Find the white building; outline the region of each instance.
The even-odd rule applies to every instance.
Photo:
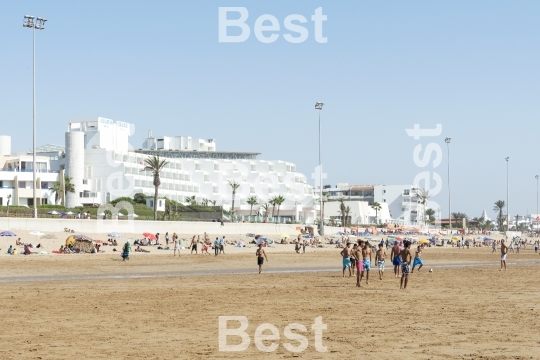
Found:
[[[169,162],[161,173],[160,197],[164,197],[184,203],[193,195],[199,203],[205,199],[217,205],[223,205],[225,209],[230,209],[232,204],[232,194],[229,181],[236,181],[241,185],[236,193],[234,210],[237,215],[249,215],[251,207],[245,203],[249,197],[256,196],[260,204],[267,203],[273,196],[282,195],[286,200],[280,207],[280,217],[310,223],[314,221],[319,208],[315,199],[312,186],[307,183],[306,176],[297,172],[294,164],[283,161],[258,160],[259,153],[245,152],[217,152],[215,140],[192,139],[188,137],[153,137],[151,131],[140,147],[130,147],[129,138],[133,134],[134,125],[99,117],[91,119],[70,120],[66,134],[65,154],[51,163],[59,169],[64,169],[71,178],[77,193],[67,195],[67,206],[72,207],[87,204],[102,204],[123,196],[132,196],[136,193],[143,193],[148,196],[153,196],[154,191],[152,174],[143,170],[145,159],[153,155],[166,158]],[[255,214],[262,207],[258,205],[253,208]]]
[[[353,205],[358,208],[358,223],[362,224],[373,223],[375,222],[375,212],[370,206],[375,202],[379,203],[382,208],[378,217],[379,223],[395,223],[408,225],[421,223],[423,218],[424,207],[421,203],[412,185],[350,185],[346,183],[339,183],[336,187],[324,189],[328,194],[329,203],[325,207],[325,218],[338,215],[332,213],[330,214],[327,209],[333,209],[332,205],[328,206],[332,202],[343,199],[349,202],[355,202],[365,203],[365,205]],[[353,220],[353,224],[357,223]]]
[[[11,154],[11,136],[0,136],[0,205],[28,206],[31,207],[34,205],[33,196],[34,189],[33,180],[33,159],[32,155],[24,154]],[[36,179],[36,195],[37,205],[48,204],[54,203],[55,195],[50,192],[54,182],[59,182],[63,176],[58,170],[54,171],[51,168],[50,160],[48,156],[36,156],[36,170],[37,174]]]

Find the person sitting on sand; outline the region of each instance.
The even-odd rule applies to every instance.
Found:
[[[148,253],[151,251],[143,249],[139,246],[137,246],[137,249],[136,247],[135,252],[141,252]]]
[[[18,238],[16,241],[16,245],[20,246],[24,245],[22,241],[21,242],[21,238]]]
[[[7,251],[7,254],[12,255],[13,253],[13,249],[12,245],[10,245]]]
[[[32,254],[29,247],[27,246],[29,245],[25,245],[24,248],[24,255],[30,255]]]

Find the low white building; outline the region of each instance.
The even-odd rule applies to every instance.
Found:
[[[32,155],[24,154],[11,154],[11,136],[0,136],[0,205],[4,206],[9,205],[34,207],[34,202],[33,195],[34,191],[33,178],[33,170],[34,164]],[[49,157],[45,156],[36,156],[36,188],[37,190],[36,195],[37,205],[54,204],[55,195],[50,190],[55,182],[59,182],[62,177],[59,170],[52,170]]]
[[[362,220],[360,223],[364,224],[368,223],[363,221],[370,219],[374,221],[375,212],[371,213],[369,210],[370,206],[375,202],[379,203],[383,209],[383,215],[379,217],[379,223],[394,223],[408,225],[412,225],[421,224],[424,218],[424,207],[417,195],[417,192],[412,185],[385,185],[381,184],[359,185],[350,185],[346,183],[339,183],[333,188],[324,189],[328,194],[329,203],[343,199],[350,202],[364,202],[368,205],[358,205],[358,210]],[[325,204],[325,218],[330,217]],[[367,209],[364,211],[360,214],[360,209]],[[333,214],[330,216],[337,216]]]
[[[197,202],[207,201],[229,210],[232,205],[232,192],[228,181],[234,181],[240,184],[235,197],[234,210],[237,215],[249,215],[251,206],[246,203],[249,197],[256,196],[259,204],[268,203],[272,197],[280,195],[286,199],[279,209],[280,217],[308,223],[314,222],[319,209],[312,187],[307,181],[306,176],[296,172],[296,166],[291,162],[262,160],[258,159],[259,153],[251,152],[217,152],[215,140],[192,139],[188,137],[153,137],[150,131],[141,146],[132,147],[128,142],[135,126],[131,124],[99,117],[90,119],[70,120],[66,134],[66,145],[64,154],[51,163],[59,170],[64,169],[71,178],[77,193],[67,195],[67,206],[71,207],[89,204],[103,204],[122,196],[132,196],[136,193],[143,193],[149,197],[154,195],[153,179],[151,173],[143,170],[146,159],[154,155],[169,161],[161,173],[160,196],[184,203],[194,196]],[[261,211],[261,205],[253,206],[254,213]]]

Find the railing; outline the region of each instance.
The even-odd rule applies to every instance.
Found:
[[[6,168],[2,168],[0,171],[9,172],[16,172],[27,173],[31,173],[34,171],[31,169],[20,169]],[[36,172],[39,173],[59,173],[59,171],[52,170],[48,170],[36,169]]]

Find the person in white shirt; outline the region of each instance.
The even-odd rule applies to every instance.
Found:
[[[219,239],[219,254],[223,253],[224,254],[225,254],[224,250],[225,244],[225,236],[224,236]]]

